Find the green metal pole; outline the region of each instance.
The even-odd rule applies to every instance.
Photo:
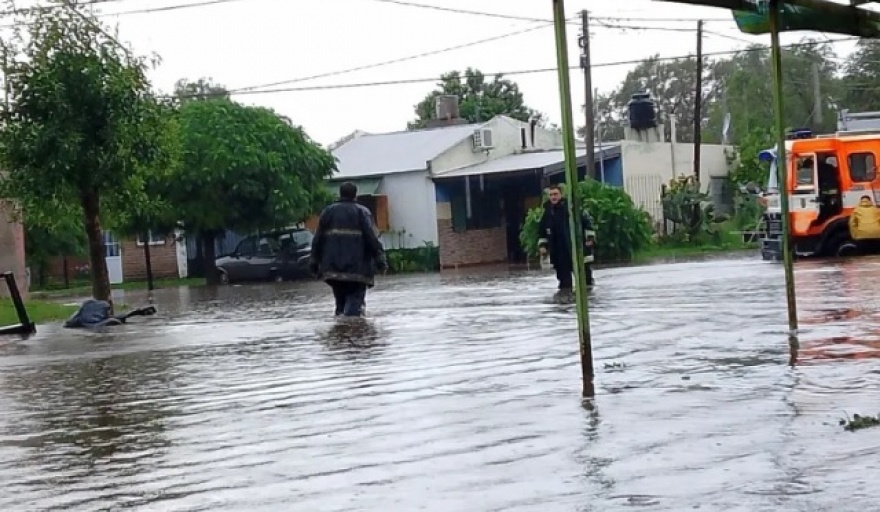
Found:
[[[577,192],[578,180],[570,81],[564,0],[552,0],[554,9],[554,19],[562,121],[562,126],[564,145],[566,185],[565,189],[568,206],[571,235],[573,242],[572,258],[575,277],[575,289],[584,397],[590,398],[595,396],[594,375],[584,262],[584,236],[582,222],[582,199]],[[593,143],[588,140],[587,144]]]
[[[779,176],[783,239],[782,245],[788,315],[790,343],[795,340],[798,333],[798,322],[792,258],[793,254],[791,246],[790,215],[788,185],[788,172],[789,168],[786,147],[784,117],[781,51],[779,36],[780,22],[780,0],[770,0],[769,7],[769,18],[771,30],[771,46],[774,78],[773,76],[776,113],[777,156],[777,169]]]

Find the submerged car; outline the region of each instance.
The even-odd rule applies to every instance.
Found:
[[[313,237],[312,233],[306,229],[297,228],[250,236],[242,240],[231,254],[221,256],[216,259],[216,266],[220,276],[220,282],[224,284],[247,281],[272,281],[277,282],[312,277],[309,267],[309,259]]]

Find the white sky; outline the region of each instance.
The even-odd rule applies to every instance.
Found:
[[[164,61],[151,75],[155,88],[169,93],[176,79],[208,77],[232,89],[284,81],[357,67],[459,45],[531,27],[538,23],[443,12],[370,0],[227,0],[223,3],[167,11],[102,16],[104,23],[118,24],[120,40],[130,42],[138,53],[157,52]],[[235,100],[271,107],[300,125],[318,142],[327,145],[357,129],[373,132],[400,131],[413,116],[413,108],[434,85],[434,81],[414,84],[240,95]],[[306,87],[440,77],[441,73],[470,66],[488,73],[549,68],[556,66],[554,33],[550,25],[532,32],[441,54],[361,71],[274,87]],[[585,8],[595,17],[638,18],[604,22],[619,25],[696,29],[696,18],[712,19],[705,26],[704,53],[741,49],[749,42],[769,43],[769,36],[749,36],[738,31],[728,11],[649,0],[565,0],[566,16],[574,18]],[[601,26],[593,22],[592,57],[594,64],[638,60],[655,53],[670,57],[695,52],[695,31],[623,30]],[[549,20],[552,16],[551,0],[408,0],[417,3]],[[555,72],[508,76],[519,83],[528,105],[548,114],[552,123],[560,121],[560,103]],[[100,13],[116,13],[200,3],[205,0],[112,0],[101,6]],[[593,85],[603,91],[615,88],[633,64],[594,68]],[[569,59],[572,66],[579,64],[578,26],[569,25]],[[571,73],[575,109],[582,105],[584,81],[581,71]],[[782,34],[783,44],[797,41],[807,33]],[[846,55],[855,43],[837,43],[838,54]],[[576,124],[583,124],[580,113],[575,111]]]

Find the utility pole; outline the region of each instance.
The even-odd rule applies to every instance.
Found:
[[[821,96],[820,79],[820,68],[818,62],[812,62],[812,73],[814,92],[814,103],[812,119],[813,123],[813,131],[817,133],[823,121],[823,104]]]
[[[584,131],[586,146],[586,176],[594,179],[596,178],[595,157],[594,147],[595,143],[595,125],[593,92],[591,74],[591,60],[589,22],[589,17],[587,9],[581,12],[582,24],[582,33],[579,39],[579,45],[582,51],[581,55],[580,64],[584,72],[585,88],[585,114],[586,120]]]
[[[577,322],[579,330],[579,344],[583,384],[582,395],[585,399],[595,397],[594,373],[587,292],[584,262],[584,236],[582,218],[582,199],[578,191],[577,154],[575,140],[569,68],[566,20],[563,0],[552,0],[556,45],[556,49],[565,160],[566,185],[565,189],[568,205],[570,235],[573,242],[572,259],[575,282],[575,296],[577,307]],[[587,89],[587,100],[586,111],[588,116],[592,117],[592,104],[589,69],[589,37],[587,12],[583,12],[584,30],[581,45],[585,50],[582,62],[586,69]],[[585,127],[587,144],[587,165],[594,168],[593,139],[593,120],[589,119]]]
[[[700,183],[701,165],[701,143],[702,139],[701,135],[702,119],[702,85],[703,63],[702,40],[703,42],[703,21],[699,19],[697,27],[697,55],[696,53],[697,65],[694,118],[694,176],[697,183]]]
[[[599,173],[600,181],[604,183],[606,178],[605,173],[605,161],[603,149],[603,145],[602,122],[598,104],[596,104],[595,112],[596,126],[596,134],[597,144],[599,151]],[[594,101],[598,96],[598,89],[596,88],[593,95]]]

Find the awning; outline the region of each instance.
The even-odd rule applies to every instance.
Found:
[[[382,178],[362,178],[360,179],[339,179],[326,181],[325,186],[330,193],[336,198],[338,195],[339,187],[346,182],[351,182],[357,187],[359,196],[370,195],[377,195],[377,191],[382,181]]]

